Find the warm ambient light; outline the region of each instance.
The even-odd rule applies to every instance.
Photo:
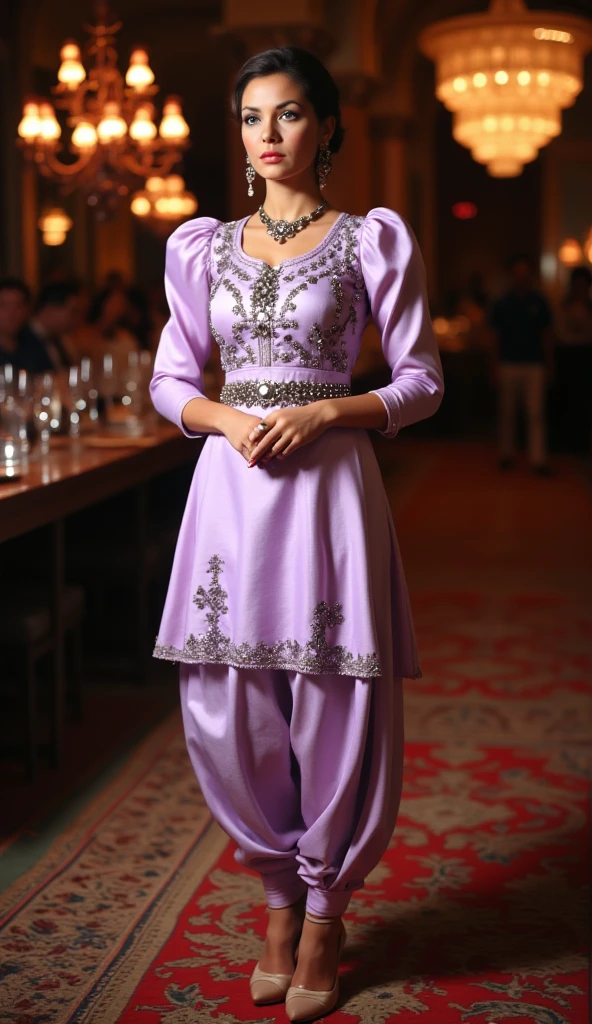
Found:
[[[138,48],[131,53],[130,60],[130,65],[126,73],[125,79],[127,85],[140,91],[153,83],[154,79],[154,75],[148,61],[148,55],[145,50]]]
[[[72,134],[71,142],[74,147],[80,151],[88,151],[93,150],[96,146],[98,141],[97,137],[97,133],[94,126],[90,122],[80,121],[76,126]]]
[[[107,102],[104,108],[104,115],[97,127],[97,134],[98,138],[101,143],[109,143],[123,137],[127,132],[127,125],[124,119],[120,116],[119,105],[114,102]]]
[[[56,118],[53,106],[49,103],[43,101],[39,106],[40,129],[39,134],[40,138],[46,142],[52,142],[59,138],[61,134],[61,128]]]
[[[65,241],[68,230],[72,227],[72,219],[60,208],[54,208],[49,210],[40,217],[38,221],[38,225],[42,231],[42,237],[44,244],[53,246],[61,244]]]
[[[541,27],[541,13],[529,10],[522,0],[493,0],[487,13],[464,15],[440,21],[424,29],[419,38],[420,49],[436,62],[436,95],[453,114],[453,135],[456,141],[470,149],[474,159],[485,165],[492,176],[511,177],[520,174],[525,164],[535,159],[539,150],[561,132],[561,110],[572,105],[583,86],[583,59],[592,46],[592,20],[562,12],[544,12],[545,27]]]
[[[99,221],[112,219],[121,201],[135,189],[142,190],[149,177],[165,177],[180,164],[184,150],[190,146],[189,128],[183,116],[180,96],[166,98],[161,120],[152,101],[158,90],[146,49],[139,45],[133,47],[126,72],[119,71],[116,36],[122,26],[104,1],[92,3],[95,23],[83,25],[88,37],[80,45],[72,37],[63,43],[57,68],[57,82],[51,86],[52,98],[33,95],[25,97],[16,143],[27,162],[47,180],[59,185],[63,195],[81,192]],[[146,204],[135,204],[141,211]]]
[[[569,267],[578,265],[583,261],[583,252],[582,247],[578,240],[574,238],[566,238],[558,250],[558,258],[562,265]]]
[[[474,218],[477,214],[477,206],[473,203],[464,201],[455,203],[452,207],[453,216],[458,219],[465,220]]]
[[[139,217],[171,222],[178,221],[195,213],[198,208],[198,203],[196,197],[185,189],[184,179],[179,175],[172,174],[164,178],[155,176],[147,180],[145,190],[135,193],[132,198],[131,207],[133,213]]]
[[[130,126],[129,131],[130,137],[140,144],[146,143],[154,139],[157,133],[157,129],[152,119],[153,109],[151,105],[138,108],[134,119]]]
[[[169,97],[163,105],[163,117],[159,129],[160,136],[164,139],[177,141],[183,139],[189,134],[189,128],[181,113],[181,107],[179,101],[176,97]]]
[[[73,41],[68,41],[61,47],[60,56],[62,62],[57,73],[58,80],[70,89],[75,89],[86,77],[86,73],[81,61],[81,56],[80,49],[77,43]]]
[[[32,141],[40,135],[41,127],[41,123],[38,104],[34,102],[26,102],[24,105],[23,117],[18,126],[18,133],[25,141]]]

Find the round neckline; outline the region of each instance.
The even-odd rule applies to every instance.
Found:
[[[243,229],[251,215],[248,215],[238,221],[236,227],[234,235],[234,249],[243,260],[249,263],[261,265],[271,270],[278,270],[285,265],[295,263],[302,260],[307,259],[323,249],[330,240],[340,226],[342,221],[347,215],[343,210],[331,226],[326,234],[316,246],[302,254],[288,257],[277,264],[273,265],[258,257],[251,256],[245,252],[242,243]]]

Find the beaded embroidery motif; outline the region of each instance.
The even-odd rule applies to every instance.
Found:
[[[223,225],[216,232],[212,249],[212,267],[214,271],[209,301],[209,322],[212,335],[220,348],[222,368],[226,371],[236,370],[245,365],[267,366],[280,363],[348,373],[348,350],[344,341],[347,330],[355,328],[358,320],[358,307],[365,290],[358,253],[358,238],[364,218],[346,214],[335,233],[329,232],[326,241],[310,259],[295,256],[272,268],[261,260],[255,270],[239,248],[235,253],[236,220]],[[294,336],[299,331],[297,296],[324,279],[328,280],[335,304],[331,322],[324,326],[316,322],[301,339]],[[232,297],[232,341],[214,327],[212,319],[212,303],[220,288]],[[237,285],[236,281],[249,282],[250,308]],[[280,302],[280,282],[293,285]],[[245,338],[245,334],[257,343],[258,352]]]
[[[284,640],[268,646],[261,641],[253,645],[247,642],[236,644],[220,630],[219,615],[227,613],[228,592],[220,585],[219,578],[225,560],[215,554],[209,560],[207,572],[211,574],[212,581],[208,590],[200,585],[192,601],[201,609],[208,608],[206,619],[209,625],[206,632],[197,636],[190,634],[181,650],[169,645],[160,645],[157,638],[153,656],[164,660],[194,663],[219,663],[248,668],[276,668],[316,674],[326,673],[365,677],[381,676],[381,669],[376,653],[355,656],[341,645],[329,646],[325,634],[326,629],[344,622],[340,603],[329,604],[325,601],[318,602],[313,611],[310,639],[303,645],[295,640]]]

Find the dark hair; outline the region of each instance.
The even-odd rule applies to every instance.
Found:
[[[79,294],[81,290],[80,284],[75,281],[57,281],[48,284],[41,288],[37,298],[36,307],[36,311],[38,312],[47,306],[64,306],[71,297]]]
[[[0,291],[11,290],[15,290],[20,292],[27,303],[31,300],[31,292],[28,286],[22,279],[15,277],[6,277],[0,279]]]
[[[320,122],[330,116],[334,116],[336,121],[335,130],[328,144],[331,151],[335,153],[340,149],[345,134],[341,122],[340,99],[338,86],[325,66],[314,54],[305,49],[294,46],[288,46],[266,50],[248,59],[240,70],[236,78],[231,100],[232,112],[237,121],[241,122],[241,110],[243,93],[249,82],[254,79],[280,73],[289,76],[298,84],[313,107]]]

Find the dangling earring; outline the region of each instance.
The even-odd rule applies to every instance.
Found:
[[[254,195],[253,184],[256,176],[256,172],[254,168],[251,163],[248,153],[246,159],[247,166],[246,171],[246,177],[248,184],[248,196],[251,197]]]
[[[332,169],[332,164],[331,153],[328,145],[326,143],[320,146],[319,156],[317,164],[317,172],[320,190],[326,187],[327,181]]]

